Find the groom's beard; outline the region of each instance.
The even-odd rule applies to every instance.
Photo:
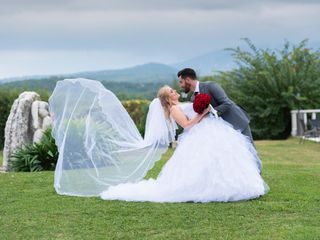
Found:
[[[191,85],[187,84],[185,84],[184,91],[184,92],[188,94],[191,90]]]
[[[191,90],[190,86],[186,87],[185,87],[184,91],[186,91],[184,92],[188,94]]]

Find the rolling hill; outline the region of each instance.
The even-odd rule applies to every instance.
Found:
[[[162,83],[172,82],[172,80],[176,78],[177,69],[171,66],[159,63],[146,63],[148,64],[138,65],[133,67],[113,70],[90,71],[68,74],[45,76],[30,76],[15,78],[4,79],[0,80],[0,84],[4,84],[9,82],[13,82],[35,80],[39,81],[48,79],[53,78],[57,78],[61,79],[70,78],[82,77],[106,82],[130,82],[134,83],[157,82],[157,83],[164,82]]]

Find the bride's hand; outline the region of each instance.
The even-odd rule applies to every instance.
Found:
[[[209,106],[203,111],[202,115],[204,116],[209,113],[211,109],[210,110],[210,106]]]
[[[210,110],[210,106],[209,106],[202,112],[204,113],[200,114],[200,117],[199,122],[208,114]]]

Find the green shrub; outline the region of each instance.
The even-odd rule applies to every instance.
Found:
[[[59,123],[62,133],[68,128],[68,132],[67,136],[65,140],[64,153],[63,169],[76,169],[92,167],[102,167],[110,163],[106,163],[104,155],[100,153],[102,149],[107,152],[110,151],[110,152],[117,148],[117,143],[110,141],[106,145],[106,139],[112,139],[114,135],[118,135],[117,130],[113,127],[111,123],[107,121],[101,121],[98,114],[98,119],[93,116],[76,117],[70,120],[66,118],[64,122]],[[92,162],[88,162],[88,157],[91,157],[95,159],[94,166]],[[86,132],[88,127],[90,128],[90,133],[88,136]],[[89,147],[92,150],[89,154],[88,150]],[[87,125],[89,121],[91,124]]]
[[[58,151],[53,138],[51,135],[51,129],[48,129],[44,134],[40,142],[41,143],[36,143],[28,145],[23,148],[19,149],[13,153],[9,162],[9,170],[19,172],[19,171],[26,172],[34,172],[46,170],[54,170],[58,159]]]
[[[125,108],[126,109],[136,125],[141,135],[144,136],[145,128],[145,124],[150,101],[146,100],[129,100],[127,101],[123,101],[122,103]]]

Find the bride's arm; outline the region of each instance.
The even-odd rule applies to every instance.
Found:
[[[206,109],[202,114],[198,114],[194,117],[192,119],[188,119],[182,110],[177,106],[172,106],[170,110],[171,115],[174,119],[180,126],[184,128],[188,128],[196,124],[208,113],[209,109]]]

